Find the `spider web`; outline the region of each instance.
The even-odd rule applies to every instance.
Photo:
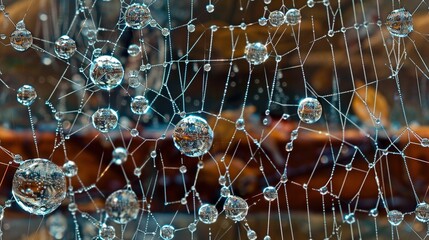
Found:
[[[1,104],[6,108],[2,120],[5,133],[0,137],[2,153],[2,230],[4,239],[32,238],[87,239],[99,239],[104,226],[115,227],[115,239],[159,239],[161,226],[173,225],[175,239],[246,239],[253,230],[259,239],[394,239],[398,238],[427,239],[426,223],[416,220],[416,206],[426,201],[428,188],[424,170],[427,165],[427,94],[426,32],[427,4],[425,0],[412,2],[388,1],[283,1],[277,0],[225,1],[144,1],[151,11],[152,21],[139,31],[126,26],[124,15],[128,6],[139,1],[3,1],[1,5],[3,27],[1,33],[3,58],[0,66],[2,87]],[[61,166],[69,160],[75,162],[79,170],[76,176],[68,178],[67,196],[59,209],[47,216],[29,215],[20,209],[11,194],[11,179],[19,164],[13,161],[20,156],[25,160],[40,157],[49,159]],[[187,157],[174,148],[172,134],[177,123],[187,115],[205,118],[215,134],[213,144],[206,154],[195,158]],[[103,203],[111,193],[120,189],[132,189],[138,196],[140,210],[137,219],[125,225],[116,224],[107,217]],[[92,61],[99,55],[114,55],[124,65],[125,77],[120,86],[108,92],[91,83],[89,73]],[[405,37],[394,37],[387,31],[386,20],[389,13],[403,7],[412,13],[414,31]],[[98,108],[112,108],[119,113],[119,127],[108,133],[100,133],[93,128],[90,117]],[[227,218],[223,208],[225,192],[242,197],[249,206],[246,219],[237,223]],[[315,97],[323,106],[322,118],[315,124],[303,123],[297,115],[298,103],[305,97]],[[30,49],[21,54],[12,48],[7,37],[21,19],[35,40]],[[69,61],[57,57],[53,50],[56,39],[65,34],[76,40],[77,52]],[[268,48],[268,59],[261,65],[248,64],[244,53],[246,44],[260,42]],[[301,12],[301,21],[296,25],[271,26],[269,14],[276,11],[285,13],[294,7]],[[33,85],[38,93],[35,103],[27,108],[16,102],[17,89],[24,84]],[[199,220],[198,209],[205,203],[214,204],[219,211],[217,222],[208,226]],[[134,115],[130,109],[132,97],[143,94],[149,101],[149,111],[142,115]],[[124,147],[128,153],[127,161],[120,166],[112,162],[112,149]],[[397,227],[389,222],[387,214],[396,209],[404,219]],[[278,197],[273,201],[266,201],[263,192],[267,186],[275,187]],[[16,145],[16,136],[35,143],[21,148]],[[131,56],[127,50],[132,43],[141,48],[137,56]],[[238,119],[244,119],[244,128],[238,127]]]

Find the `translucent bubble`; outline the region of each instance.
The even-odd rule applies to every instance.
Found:
[[[110,219],[119,224],[125,224],[132,220],[136,219],[139,212],[139,205],[136,194],[131,190],[118,190],[114,192],[106,199],[105,208],[107,214]]]
[[[147,112],[149,109],[149,102],[144,96],[138,95],[140,96],[135,96],[132,100],[130,105],[131,109],[132,112],[139,115],[147,113]]]
[[[63,171],[65,175],[65,176],[70,177],[76,176],[78,171],[78,168],[74,161],[67,161],[67,162],[63,164]]]
[[[209,72],[211,69],[211,65],[207,63],[207,64],[204,65],[204,71]]]
[[[223,186],[220,191],[220,195],[223,197],[225,197],[225,198],[230,196],[230,191],[228,187],[227,186]]]
[[[299,10],[295,8],[291,8],[286,12],[285,19],[286,23],[291,25],[295,25],[301,22],[301,14]]]
[[[236,122],[236,129],[239,130],[243,130],[245,127],[245,123],[243,118],[239,118]]]
[[[322,186],[319,190],[320,194],[322,195],[326,195],[328,192],[328,190],[326,186]]]
[[[268,18],[271,25],[275,27],[278,27],[284,24],[285,20],[285,14],[281,11],[275,10],[277,11],[273,11],[270,13]]]
[[[258,19],[258,22],[260,26],[265,26],[267,23],[268,19],[264,18],[266,17],[262,17]]]
[[[185,165],[181,165],[183,166],[180,166],[179,171],[182,173],[186,173],[187,171],[187,169]]]
[[[68,205],[68,209],[71,213],[75,213],[78,209],[76,203],[73,202]]]
[[[190,32],[194,32],[195,30],[195,25],[193,24],[188,24],[187,26],[187,30]]]
[[[270,4],[272,0],[264,0],[265,5],[266,4]]]
[[[369,215],[373,217],[377,217],[378,215],[378,209],[376,208],[374,208],[370,210]]]
[[[307,1],[307,5],[309,8],[313,8],[315,4],[314,0],[309,0]]]
[[[98,57],[102,54],[102,49],[100,48],[95,48],[92,53],[93,58],[97,58]]]
[[[66,196],[66,180],[63,171],[57,165],[46,159],[37,158],[35,159],[30,159],[23,162],[16,171],[13,180],[12,193],[16,201],[20,207],[31,214],[42,215],[48,214],[58,208]]]
[[[94,128],[103,133],[106,133],[116,128],[118,123],[118,117],[117,112],[109,108],[99,108],[92,116],[92,124]]]
[[[33,40],[32,33],[25,28],[25,25],[23,21],[19,21],[16,26],[16,30],[11,34],[10,38],[10,42],[13,48],[18,51],[24,51],[31,47]]]
[[[112,153],[112,162],[116,164],[116,165],[120,165],[127,161],[128,153],[128,152],[125,148],[121,147],[118,147],[114,149]]]
[[[211,13],[214,12],[214,8],[215,8],[213,4],[208,4],[207,6],[206,4],[206,8],[207,12]]]
[[[202,118],[195,116],[189,116],[184,118],[176,124],[173,134],[173,139],[175,147],[185,155],[191,157],[197,157],[202,155],[208,152],[212,145],[213,139],[213,132],[211,128],[206,121]]]
[[[267,186],[269,187],[264,188],[263,193],[263,197],[264,195],[265,200],[270,201],[274,201],[278,196],[276,188],[271,186]]]
[[[122,65],[120,61],[114,57],[106,55],[104,55],[95,59],[91,64],[89,72],[90,72],[90,78],[92,82],[100,88],[105,90],[109,90],[115,88],[120,85],[124,76],[124,70]]]
[[[63,120],[64,116],[64,113],[60,112],[56,112],[54,115],[55,119],[58,121],[59,121]]]
[[[195,223],[190,223],[188,226],[188,230],[191,232],[195,232],[197,228],[197,227]]]
[[[400,225],[400,224],[403,220],[404,216],[403,216],[402,212],[401,212],[397,210],[392,210],[388,212],[387,216],[388,220],[391,225],[396,226]]]
[[[248,230],[247,232],[247,236],[249,240],[255,240],[257,239],[257,235],[255,231],[253,230]]]
[[[268,58],[268,54],[266,46],[261,43],[257,42],[255,43],[249,43],[246,45],[245,52],[245,57],[248,62],[255,65],[259,65],[266,61]]]
[[[168,36],[170,33],[169,29],[165,28],[162,28],[161,33],[163,36]]]
[[[206,224],[210,224],[215,223],[218,217],[218,211],[215,206],[209,204],[205,204],[200,207],[198,212],[199,220],[204,223]]]
[[[271,237],[268,235],[266,235],[263,240],[271,240]]]
[[[49,234],[55,238],[56,239],[62,239],[64,236],[64,234],[67,229],[67,220],[64,216],[64,215],[60,213],[56,213],[48,217],[46,221],[46,224],[48,227]]]
[[[354,213],[348,213],[350,214],[346,214],[344,217],[345,222],[349,224],[351,224],[355,223],[355,218]]]
[[[21,155],[17,154],[15,154],[14,157],[13,161],[18,164],[24,163],[23,162],[23,160]]]
[[[125,21],[127,26],[132,28],[135,29],[141,29],[147,26],[152,18],[151,15],[149,8],[144,4],[135,3],[127,7],[125,14]]]
[[[237,196],[229,196],[226,200],[223,207],[227,218],[229,218],[234,221],[240,221],[244,220],[247,215],[248,210],[248,206],[247,202],[243,199]]]
[[[226,184],[226,177],[222,175],[221,175],[218,180],[218,183],[223,186]]]
[[[140,51],[140,46],[139,46],[135,44],[131,44],[128,48],[128,50],[127,51],[130,56],[134,57],[138,56],[141,50]]]
[[[113,240],[115,237],[115,231],[114,227],[109,225],[110,226],[105,225],[104,224],[100,230],[100,231],[99,235],[101,239],[106,240]]]
[[[300,119],[302,121],[309,124],[317,122],[321,117],[322,115],[322,106],[318,100],[314,98],[308,97],[301,100],[298,107],[297,112]]]
[[[139,131],[135,128],[134,128],[130,130],[130,135],[133,137],[137,137],[139,135]]]
[[[409,33],[413,32],[413,18],[411,13],[403,8],[399,9],[397,9],[392,11],[387,17],[386,21],[386,25],[388,30],[391,34],[392,36],[401,37],[407,37]]]
[[[165,240],[169,240],[174,238],[174,236],[175,228],[173,226],[169,225],[163,225],[160,229],[160,237]]]
[[[37,97],[37,94],[35,88],[30,85],[24,85],[18,89],[17,92],[17,101],[23,105],[25,106],[29,106],[34,102]]]
[[[415,211],[415,216],[418,221],[426,223],[427,222],[429,222],[429,204],[425,203],[427,202],[422,202],[417,205]]]
[[[429,139],[427,138],[422,138],[421,141],[421,146],[424,147],[429,147]]]
[[[76,44],[74,40],[68,36],[67,35],[63,35],[55,42],[55,46],[54,49],[57,56],[63,59],[68,59],[72,57],[75,53],[76,49]]]

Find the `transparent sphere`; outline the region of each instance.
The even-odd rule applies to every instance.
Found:
[[[292,8],[288,10],[285,15],[285,20],[287,24],[293,25],[297,25],[301,20],[301,14],[299,10],[295,8]]]
[[[112,56],[104,55],[97,58],[91,63],[90,70],[90,78],[92,82],[100,88],[104,90],[110,90],[120,85],[124,76],[124,70],[122,65],[120,61],[116,58]]]
[[[275,201],[273,200],[277,199],[278,195],[276,188],[271,186],[267,186],[269,187],[264,188],[263,193],[263,197],[264,195],[265,200],[270,201]]]
[[[239,130],[244,130],[245,126],[245,122],[243,118],[239,118],[238,120],[237,118],[236,125],[236,129]]]
[[[268,58],[268,54],[266,46],[261,43],[257,42],[255,43],[248,43],[245,48],[245,57],[248,62],[254,65],[259,65],[266,61]]]
[[[30,85],[24,85],[18,89],[17,92],[17,101],[23,105],[25,106],[29,106],[34,102],[37,97],[37,95],[36,91],[34,87]]]
[[[373,217],[377,217],[379,212],[378,213],[378,209],[376,208],[374,208],[370,210],[369,215]]]
[[[226,200],[223,207],[227,218],[229,218],[234,221],[240,221],[244,220],[247,215],[248,211],[248,206],[247,202],[243,199],[237,196],[229,196]]]
[[[308,97],[301,100],[298,107],[297,112],[300,119],[302,121],[309,124],[317,122],[321,117],[322,115],[322,106],[318,100],[314,98]]]
[[[100,231],[99,235],[101,239],[106,240],[113,240],[115,237],[115,230],[113,226],[108,225],[103,225]]]
[[[139,46],[135,44],[131,44],[128,48],[128,50],[127,51],[129,55],[133,57],[138,56],[138,55],[140,52],[140,48]]]
[[[210,224],[215,223],[218,217],[218,211],[214,205],[206,204],[205,204],[200,207],[198,212],[199,220],[204,223],[206,224]]]
[[[92,116],[92,124],[94,128],[103,133],[106,133],[112,130],[117,127],[118,121],[118,117],[117,112],[109,108],[101,108],[96,111]]]
[[[135,96],[132,100],[130,105],[131,109],[131,110],[134,114],[141,115],[147,113],[147,112],[149,109],[149,102],[144,96],[138,95],[140,96]]]
[[[387,216],[388,220],[391,225],[396,226],[400,225],[400,224],[403,220],[404,216],[403,216],[402,212],[401,212],[397,210],[392,210],[388,212]]]
[[[281,11],[275,10],[277,11],[273,11],[270,13],[268,18],[271,25],[275,27],[278,27],[285,23],[285,14]]]
[[[192,222],[192,224],[191,222],[188,226],[188,230],[191,232],[195,232],[197,228],[196,224]]]
[[[12,189],[12,193],[16,201],[20,207],[31,214],[40,215],[46,215],[58,208],[66,196],[66,181],[64,173],[59,166],[46,159],[38,158],[34,159],[30,159],[23,162],[16,171],[13,180]]]
[[[226,186],[222,186],[221,190],[220,191],[220,195],[223,197],[229,197],[230,195],[230,191],[228,187]]]
[[[185,155],[191,157],[197,157],[202,155],[208,152],[212,145],[213,139],[213,132],[211,128],[206,121],[202,118],[195,116],[189,116],[184,118],[176,124],[173,134],[173,139],[175,147]]]
[[[249,240],[255,240],[257,239],[257,235],[255,231],[253,230],[248,230],[247,232],[247,236]]]
[[[23,27],[19,27],[19,23],[18,22],[16,30],[11,34],[10,38],[10,42],[13,48],[18,51],[24,51],[31,47],[33,40],[32,33],[26,29],[25,28],[25,24]]]
[[[429,222],[429,204],[425,203],[427,202],[422,202],[417,205],[415,211],[415,216],[418,221],[426,223],[427,222]]]
[[[411,13],[403,8],[399,9],[397,9],[392,11],[387,17],[386,21],[386,25],[388,30],[392,36],[401,37],[407,37],[409,33],[413,32],[413,18]]]
[[[63,171],[65,175],[65,176],[70,177],[76,176],[78,171],[78,168],[74,161],[67,161],[67,162],[63,164]]]
[[[141,29],[147,26],[152,18],[151,19],[151,14],[149,8],[144,4],[135,3],[127,7],[125,14],[125,21],[127,26],[132,28],[135,29]]]
[[[160,229],[160,237],[165,240],[169,240],[174,238],[174,236],[175,228],[173,226],[169,225],[163,225]]]
[[[120,165],[126,162],[128,156],[128,152],[125,148],[121,147],[117,147],[119,148],[115,148],[112,153],[112,162],[118,165]]]
[[[55,45],[54,50],[58,57],[62,58],[63,59],[68,59],[72,57],[75,54],[76,50],[76,44],[74,40],[68,36],[66,35],[62,35],[55,43]]]
[[[125,224],[132,220],[136,219],[138,215],[139,211],[139,205],[136,194],[131,190],[117,190],[110,195],[106,200],[105,205],[105,209],[108,216],[110,218],[115,222],[121,224]]]
[[[350,214],[346,214],[344,217],[345,222],[349,224],[351,224],[355,223],[355,217],[354,213],[348,213]]]

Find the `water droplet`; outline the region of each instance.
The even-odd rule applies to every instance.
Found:
[[[78,171],[78,168],[74,161],[67,161],[67,162],[63,164],[63,171],[65,175],[65,176],[70,177],[76,176]]]
[[[140,96],[135,96],[132,100],[130,105],[131,109],[131,110],[134,114],[141,115],[147,113],[147,112],[149,109],[149,102],[144,96],[138,95]]]
[[[392,210],[388,212],[387,216],[388,220],[391,225],[396,226],[400,225],[400,224],[403,220],[404,216],[403,216],[402,212],[401,212],[397,210]]]
[[[246,45],[245,52],[245,57],[248,62],[254,65],[259,65],[266,61],[268,58],[268,54],[266,46],[261,43],[257,42],[255,43],[249,43]]]
[[[114,149],[112,153],[112,162],[116,164],[116,165],[120,165],[126,162],[127,160],[128,155],[128,151],[124,148],[122,147],[118,147]]]
[[[117,112],[109,108],[99,108],[92,116],[92,124],[94,128],[103,133],[106,133],[116,128],[118,123],[118,117]]]
[[[46,159],[37,158],[27,160],[21,164],[15,173],[13,180],[12,193],[16,201],[20,207],[31,214],[40,215],[45,215],[52,212],[59,207],[66,196],[66,180],[63,171],[57,165]]]
[[[62,36],[56,40],[54,50],[57,56],[63,59],[69,59],[75,54],[76,50],[76,44],[74,40],[68,36],[66,35],[64,35]]]
[[[275,10],[277,11],[273,11],[270,13],[268,18],[271,25],[275,27],[278,27],[284,24],[285,20],[285,14],[281,11]]]
[[[223,208],[225,212],[226,217],[229,218],[234,221],[240,221],[244,220],[247,215],[248,211],[248,206],[247,202],[243,199],[237,196],[229,196],[226,200]]]
[[[391,34],[392,36],[401,37],[407,37],[409,33],[413,32],[413,18],[411,13],[403,8],[399,9],[397,9],[392,11],[387,17],[386,24],[388,30]]]
[[[169,225],[163,225],[160,229],[160,237],[164,240],[170,240],[174,238],[175,228],[173,226]]]
[[[199,209],[198,214],[199,220],[205,224],[210,224],[215,223],[218,217],[218,211],[214,205],[207,204],[203,204]]]
[[[141,50],[140,51],[140,46],[139,46],[136,44],[132,44],[128,47],[127,52],[130,56],[134,57],[138,56]]]
[[[120,61],[114,57],[106,55],[104,55],[95,59],[91,64],[89,72],[90,72],[90,78],[92,82],[100,88],[106,90],[110,90],[120,85],[124,76],[124,70],[122,65]]]
[[[418,204],[415,209],[415,216],[417,220],[424,223],[429,222],[429,204],[426,203],[426,202],[422,202]]]
[[[114,192],[106,199],[105,208],[107,214],[110,219],[119,224],[125,224],[129,222],[134,219],[136,219],[139,211],[139,205],[136,194],[131,190],[118,190]]]
[[[265,200],[269,201],[273,201],[276,200],[278,195],[277,192],[276,188],[271,186],[270,186],[263,188],[263,195],[265,199]]]
[[[25,106],[29,106],[34,102],[37,97],[37,94],[35,88],[30,85],[24,85],[18,89],[17,92],[17,101],[23,105]]]
[[[207,6],[206,4],[206,8],[207,12],[211,13],[214,12],[214,8],[215,8],[213,4],[208,4]]]
[[[104,224],[100,230],[99,235],[101,239],[106,240],[113,240],[115,237],[115,231],[114,227],[109,225],[110,226],[105,225]]]
[[[213,139],[213,132],[211,128],[206,121],[202,118],[195,116],[188,116],[177,123],[173,133],[173,139],[175,147],[185,155],[191,157],[196,157],[201,156],[208,152],[212,145]]]
[[[126,25],[134,29],[141,29],[145,27],[149,24],[152,19],[152,17],[149,8],[144,4],[135,3],[133,4],[128,6],[124,14]]]
[[[306,123],[311,124],[316,122],[321,118],[322,114],[322,106],[318,100],[314,98],[308,97],[301,100],[298,107],[297,112],[300,119],[302,121]]]
[[[287,24],[292,25],[296,25],[300,23],[301,21],[301,15],[299,10],[295,8],[292,8],[288,10],[285,15],[285,20]]]

